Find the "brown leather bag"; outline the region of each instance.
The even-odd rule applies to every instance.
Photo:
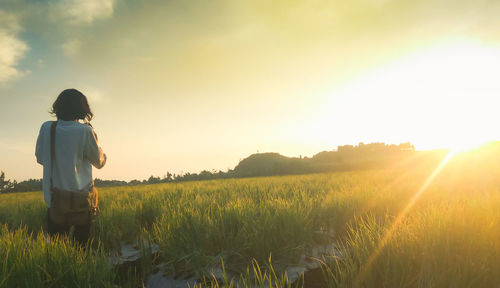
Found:
[[[51,126],[51,176],[50,180],[51,190],[51,203],[49,211],[49,217],[53,223],[61,225],[84,225],[94,221],[98,214],[98,191],[92,184],[88,191],[69,191],[56,188],[53,185],[52,175],[55,158],[55,129],[58,121],[54,121]]]

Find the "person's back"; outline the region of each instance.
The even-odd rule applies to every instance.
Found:
[[[53,171],[51,167],[50,148],[50,130],[52,121],[48,121],[43,124],[40,130],[36,148],[36,153],[37,161],[44,166],[44,175],[43,180],[44,194],[47,205],[50,207],[50,177],[52,172],[53,184],[56,188],[73,191],[87,191],[92,184],[92,164],[97,168],[102,168],[105,163],[105,157],[97,143],[96,138],[91,127],[76,121],[69,121],[59,120],[55,132],[55,158]]]
[[[82,193],[88,193],[93,186],[92,173],[92,165],[99,169],[103,167],[106,161],[106,156],[98,145],[97,138],[91,125],[78,122],[80,119],[90,121],[93,116],[85,96],[80,92],[74,89],[67,89],[62,92],[54,103],[52,111],[58,118],[54,131],[55,141],[54,160],[51,155],[51,127],[55,121],[48,121],[42,124],[37,140],[35,153],[37,160],[43,167],[43,184],[44,198],[50,213],[52,198],[52,187],[61,190]],[[86,242],[92,223],[90,222],[85,225],[75,225],[75,236],[79,242]],[[49,216],[48,223],[48,230],[50,234],[61,233],[68,233],[70,226],[53,224]]]

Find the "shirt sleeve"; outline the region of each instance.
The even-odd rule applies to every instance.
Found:
[[[84,157],[90,161],[93,166],[99,169],[105,165],[107,157],[102,150],[100,146],[99,148],[97,137],[92,127],[87,127],[90,129],[86,129],[86,141],[84,149]]]
[[[36,143],[35,154],[37,162],[38,163],[43,165],[43,141],[44,137],[43,136],[44,132],[43,125],[42,125],[39,132]]]

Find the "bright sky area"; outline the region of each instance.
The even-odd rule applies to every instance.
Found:
[[[278,152],[287,156],[311,156],[323,150],[333,150],[339,145],[372,142],[400,143],[410,141],[419,149],[466,147],[486,141],[499,139],[500,57],[500,2],[490,1],[399,0],[217,1],[54,0],[50,1],[2,0],[0,5],[0,168],[9,179],[41,178],[42,169],[34,159],[35,142],[41,123],[53,119],[47,112],[59,93],[66,88],[77,88],[87,95],[95,116],[92,122],[108,159],[107,167],[94,171],[94,176],[106,179],[143,179],[151,175],[162,176],[168,171],[177,173],[232,168],[243,158],[255,152]]]

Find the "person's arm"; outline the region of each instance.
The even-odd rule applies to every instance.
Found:
[[[42,125],[39,132],[36,143],[35,154],[37,162],[38,163],[43,165],[43,130],[44,132],[43,125]]]
[[[99,147],[97,137],[92,127],[89,126],[89,129],[87,129],[86,141],[84,149],[84,157],[89,160],[92,165],[98,169],[101,169],[105,165],[107,157],[103,152],[101,148]]]

